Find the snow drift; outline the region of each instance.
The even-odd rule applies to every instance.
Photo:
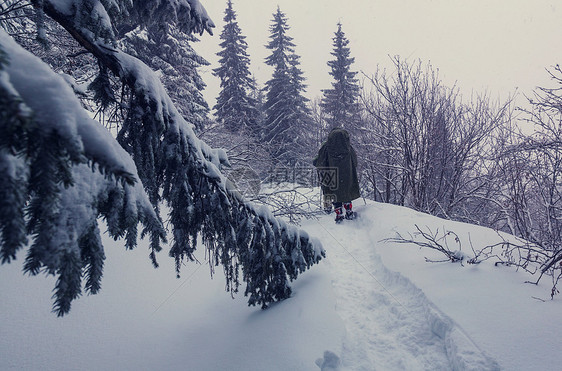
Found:
[[[434,370],[557,369],[558,361],[552,356],[559,348],[559,335],[562,328],[560,299],[542,302],[532,297],[548,297],[548,287],[525,284],[528,275],[505,267],[495,267],[490,261],[474,266],[446,263],[425,263],[424,256],[434,257],[434,252],[413,246],[382,242],[387,238],[413,230],[414,224],[450,228],[462,238],[470,235],[474,245],[491,243],[498,234],[488,229],[439,219],[396,206],[360,201],[355,206],[361,218],[335,226],[331,215],[304,222],[302,227],[313,237],[320,239],[328,252],[325,261],[300,276],[293,284],[293,297],[264,310],[248,307],[241,295],[230,298],[224,294],[224,280],[219,273],[210,279],[207,265],[188,264],[181,279],[175,279],[173,262],[163,262],[163,267],[154,270],[145,256],[146,243],[141,241],[137,250],[126,251],[104,236],[108,248],[103,290],[99,294],[79,299],[69,315],[61,320],[49,312],[52,277],[24,277],[17,261],[0,269],[0,310],[4,319],[0,324],[0,368],[59,370],[80,369],[301,370],[366,370]]]

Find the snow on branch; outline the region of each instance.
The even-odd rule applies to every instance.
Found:
[[[26,117],[25,121],[3,121],[0,130],[3,140],[0,146],[0,188],[3,192],[2,219],[2,241],[0,257],[4,264],[16,258],[16,252],[26,244],[27,235],[33,236],[23,269],[33,275],[42,271],[58,276],[54,297],[56,314],[62,315],[70,311],[70,302],[81,294],[83,272],[86,292],[95,293],[99,290],[104,257],[97,221],[100,216],[107,221],[109,232],[114,238],[125,237],[127,247],[131,248],[136,244],[138,223],[144,224],[145,232],[151,234],[153,253],[160,250],[160,242],[166,239],[164,229],[140,182],[134,162],[107,130],[88,116],[66,82],[43,62],[19,46],[4,32],[0,30],[0,41],[3,50],[9,58],[0,74],[0,86],[3,110],[9,107],[11,118]]]
[[[408,244],[414,244],[423,247],[429,248],[438,251],[446,256],[446,260],[437,261],[427,258],[425,258],[427,262],[442,262],[446,261],[462,263],[466,259],[466,255],[462,250],[462,244],[457,234],[451,231],[444,231],[441,235],[439,229],[434,232],[429,229],[426,231],[422,230],[418,225],[414,225],[417,231],[414,235],[410,235],[409,238],[405,238],[399,233],[397,233],[397,237],[386,239],[385,242],[390,242]],[[458,248],[454,250],[451,250],[447,237],[453,236],[454,241]],[[477,263],[469,258],[468,263]],[[421,240],[415,238],[421,236]]]
[[[462,241],[456,233],[445,229],[433,231],[428,227],[426,231],[415,225],[416,231],[413,236],[411,233],[407,239],[397,232],[397,237],[383,240],[387,242],[416,245],[422,248],[427,248],[441,252],[447,259],[439,260],[424,258],[428,262],[456,262],[472,264],[477,264],[493,258],[495,266],[511,266],[523,270],[533,276],[538,275],[537,280],[530,280],[525,282],[537,285],[544,276],[550,277],[552,283],[550,295],[551,299],[559,293],[558,284],[562,276],[562,250],[551,250],[537,243],[533,243],[513,236],[509,239],[497,232],[501,242],[488,245],[476,250],[468,236],[473,255],[471,256],[462,251]],[[453,249],[449,247],[451,237],[457,249]]]
[[[84,268],[88,275],[88,288],[93,294],[98,290],[102,271],[103,251],[99,238],[85,238],[97,234],[96,217],[101,214],[107,221],[113,237],[125,237],[127,247],[132,248],[136,243],[136,226],[140,221],[152,235],[152,261],[156,265],[155,254],[160,248],[159,242],[164,238],[160,221],[160,206],[164,201],[169,207],[172,238],[170,254],[175,260],[178,275],[184,260],[193,260],[198,240],[202,239],[213,264],[223,266],[229,292],[237,292],[241,277],[247,284],[245,295],[249,296],[249,304],[267,307],[269,303],[287,298],[292,294],[288,282],[319,261],[325,254],[319,242],[313,240],[305,233],[277,219],[273,215],[246,202],[229,184],[219,168],[228,163],[224,151],[214,150],[195,136],[192,126],[178,112],[156,74],[141,61],[119,50],[113,36],[112,18],[132,16],[131,22],[139,21],[156,22],[166,20],[184,28],[186,32],[210,32],[213,24],[198,0],[164,0],[160,1],[32,0],[33,4],[59,24],[98,60],[100,67],[112,72],[131,93],[128,111],[117,139],[119,146],[100,128],[70,124],[76,121],[93,122],[75,107],[68,110],[64,108],[48,114],[71,123],[62,126],[64,137],[57,141],[62,148],[55,147],[56,152],[38,158],[59,160],[67,152],[72,154],[70,164],[78,169],[87,160],[125,182],[122,188],[114,189],[62,164],[64,179],[42,182],[29,206],[38,217],[31,220],[31,228],[46,238],[31,246],[25,270],[35,274],[42,266],[59,277],[55,294],[55,309],[60,316],[69,311],[71,301],[80,294],[80,274]],[[82,232],[70,230],[72,242],[77,240],[82,256],[76,248],[56,243],[64,240],[63,235],[55,241],[49,240],[48,230],[61,228],[54,220],[58,218],[67,220],[72,213],[83,215]],[[56,184],[63,184],[69,191],[53,192]],[[94,208],[82,214],[72,206]],[[78,100],[65,96],[60,101],[72,100],[73,107]],[[8,260],[12,257],[14,251],[7,251]],[[45,226],[44,219],[55,224]],[[91,256],[91,262],[80,259]],[[122,172],[117,166],[122,159]],[[75,199],[76,205],[65,201]],[[63,255],[50,254],[60,250]],[[62,196],[66,203],[59,203]]]

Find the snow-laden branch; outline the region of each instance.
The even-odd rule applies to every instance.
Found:
[[[430,229],[424,230],[415,224],[416,232],[404,238],[399,232],[395,238],[389,238],[383,241],[388,242],[415,245],[424,248],[435,250],[444,255],[447,259],[439,260],[424,258],[428,262],[454,262],[473,264],[477,264],[493,258],[495,266],[503,265],[515,267],[523,270],[537,279],[525,283],[538,284],[544,276],[550,277],[552,281],[551,298],[559,293],[557,286],[562,276],[562,251],[553,251],[536,242],[531,242],[512,236],[508,238],[498,232],[501,242],[487,245],[477,249],[473,245],[469,235],[469,244],[472,251],[472,256],[462,250],[462,241],[456,233],[446,229],[433,231]],[[457,249],[453,249],[449,247],[451,237]]]
[[[0,147],[0,189],[8,194],[2,196],[2,235],[1,258],[3,263],[15,259],[17,250],[25,245],[26,233],[32,236],[24,269],[34,275],[42,270],[59,277],[55,291],[55,311],[60,315],[69,311],[71,301],[81,294],[81,274],[85,270],[86,290],[93,294],[99,290],[104,257],[97,221],[100,216],[106,220],[110,234],[116,238],[124,236],[130,249],[136,244],[138,222],[143,223],[146,232],[151,233],[153,253],[160,249],[160,241],[165,240],[164,229],[139,181],[135,164],[105,128],[88,116],[66,82],[43,62],[19,46],[4,32],[0,30],[0,44],[9,57],[9,61],[0,74],[0,88],[5,102],[15,102],[20,105],[13,114],[30,118],[25,126],[14,126],[4,121],[1,128],[4,141]],[[21,137],[12,137],[15,130],[22,131]],[[17,243],[11,236],[21,235]],[[3,217],[13,218],[8,223]]]
[[[42,238],[30,248],[25,269],[35,274],[43,267],[59,277],[55,294],[55,303],[58,314],[68,313],[71,301],[79,295],[82,270],[87,272],[89,289],[93,294],[98,290],[103,264],[103,252],[96,223],[98,215],[105,217],[112,236],[127,238],[127,247],[136,245],[136,226],[140,221],[152,235],[152,259],[156,266],[155,253],[163,236],[159,211],[162,202],[166,202],[170,210],[169,220],[173,236],[170,254],[175,260],[178,273],[185,259],[193,260],[199,236],[207,249],[212,262],[223,266],[229,291],[236,292],[241,279],[247,283],[245,294],[249,296],[249,304],[267,307],[269,303],[289,297],[291,293],[289,282],[322,258],[324,251],[319,242],[313,240],[305,233],[275,218],[271,212],[246,202],[221,173],[220,166],[227,163],[225,152],[211,148],[195,136],[192,125],[180,115],[155,73],[139,60],[119,50],[113,37],[112,19],[132,15],[137,20],[156,22],[166,19],[189,32],[209,31],[213,25],[198,0],[129,1],[63,0],[32,0],[33,4],[68,31],[77,41],[97,59],[101,67],[110,71],[132,92],[127,116],[117,137],[119,145],[101,128],[71,124],[78,121],[96,124],[77,108],[68,109],[64,105],[68,98],[64,89],[58,106],[34,102],[39,113],[52,123],[63,122],[45,142],[55,140],[54,153],[38,154],[38,177],[43,176],[49,181],[33,178],[33,166],[29,171],[14,159],[11,166],[0,166],[1,170],[12,175],[8,180],[16,182],[20,173],[12,168],[31,172],[30,184],[38,184],[37,189],[30,189],[14,201],[19,204],[10,215],[19,215],[22,222],[25,198],[31,196],[31,217],[29,229]],[[126,182],[114,190],[107,182],[102,184],[85,175],[81,164],[87,161],[94,163],[103,171]],[[71,236],[66,240],[61,236],[51,240],[52,230],[65,231],[53,219],[71,221],[73,215],[79,215],[85,222],[76,222],[77,229],[67,229]],[[16,254],[2,241],[3,256],[9,261]],[[67,240],[78,244],[80,254],[65,244]],[[22,232],[13,238],[24,242],[26,234]],[[1,222],[4,229],[11,225],[7,217]],[[5,145],[7,151],[16,138]],[[62,183],[67,190],[56,190]],[[15,127],[19,130],[23,124],[16,122]],[[14,155],[2,153],[4,159]],[[62,255],[52,255],[53,251],[60,251]],[[14,189],[8,183],[4,189]],[[58,95],[51,91],[52,99]],[[60,179],[52,179],[60,173]]]

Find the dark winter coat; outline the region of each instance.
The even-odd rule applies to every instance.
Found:
[[[318,169],[322,190],[325,195],[333,195],[335,202],[348,202],[360,197],[360,193],[357,172],[356,168],[357,164],[357,155],[350,143],[349,133],[345,130],[340,128],[336,128],[331,131],[326,142],[320,148],[318,154],[313,163]]]

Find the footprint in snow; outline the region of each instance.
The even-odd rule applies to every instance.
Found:
[[[340,366],[341,366],[341,362],[339,357],[334,353],[330,351],[325,351],[324,353],[324,357],[322,358],[317,359],[315,362],[318,367],[320,367],[321,371],[341,371]]]

